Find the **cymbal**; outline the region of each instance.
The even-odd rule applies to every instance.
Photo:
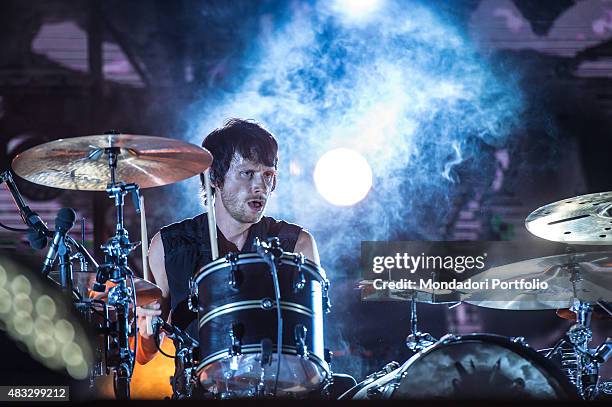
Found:
[[[103,293],[95,292],[91,289],[96,280],[96,272],[73,272],[73,286],[78,289],[80,294],[88,297],[102,300],[106,300],[108,296],[108,291],[114,284],[110,282],[106,282],[107,290]],[[138,277],[134,277],[134,284],[136,292],[136,305],[141,306],[146,305],[161,299],[161,290],[157,285],[153,283]],[[59,282],[59,272],[53,270],[49,275],[54,281]],[[128,286],[130,286],[129,279],[128,280]]]
[[[487,280],[491,282],[494,278],[507,282],[517,282],[521,280],[545,282],[549,288],[522,288],[473,290],[463,296],[463,301],[475,305],[490,308],[514,310],[536,310],[569,308],[577,301],[594,304],[599,300],[608,301],[612,298],[612,252],[588,252],[584,253],[566,254],[532,259],[497,267],[491,268],[472,277],[472,281],[481,282]]]
[[[429,290],[424,288],[406,289],[378,289],[374,287],[374,282],[370,280],[364,280],[358,283],[361,290],[361,299],[364,301],[409,301],[414,300],[421,303],[439,304],[460,302],[460,293],[449,290]]]
[[[118,147],[118,156],[116,172],[116,182],[135,183],[144,188],[166,185],[186,179],[205,171],[212,162],[212,155],[203,148],[183,141],[159,137],[124,134],[110,134],[108,135],[95,135],[56,140],[33,147],[16,156],[12,163],[13,170],[21,177],[34,183],[56,188],[87,191],[105,191],[111,180],[108,158],[105,148]]]
[[[533,211],[525,220],[526,227],[531,233],[546,240],[576,244],[601,245],[612,245],[612,192],[603,192],[574,197],[558,201],[544,206]]]

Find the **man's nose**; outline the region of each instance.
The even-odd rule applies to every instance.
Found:
[[[267,193],[269,187],[267,183],[265,181],[264,175],[262,174],[256,174],[253,178],[252,183],[252,187],[253,193],[263,193],[263,194]]]

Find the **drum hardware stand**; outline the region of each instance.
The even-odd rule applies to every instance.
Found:
[[[116,216],[116,224],[115,235],[101,248],[105,253],[105,263],[99,266],[97,270],[96,281],[93,286],[93,290],[99,292],[106,292],[105,282],[110,281],[117,284],[109,290],[108,299],[108,304],[116,309],[117,318],[114,329],[111,329],[111,338],[109,360],[106,368],[107,374],[114,370],[114,382],[115,394],[118,399],[130,399],[130,384],[138,343],[137,328],[131,329],[130,316],[130,305],[136,308],[136,295],[133,278],[134,274],[128,265],[128,256],[141,242],[131,243],[124,225],[124,197],[131,191],[137,213],[140,213],[140,205],[139,186],[135,184],[117,183],[115,173],[117,166],[118,155],[120,150],[117,146],[93,150],[86,159],[98,159],[105,153],[108,157],[108,164],[110,171],[111,181],[106,190],[108,197],[115,200]],[[132,350],[129,341],[129,336],[134,336],[134,349]],[[131,284],[131,288],[126,284],[129,277]]]
[[[576,323],[570,327],[562,339],[545,355],[548,359],[560,352],[562,368],[576,388],[578,395],[584,400],[594,400],[600,391],[606,392],[605,383],[599,384],[599,365],[612,358],[612,339],[609,338],[595,350],[589,350],[588,345],[592,338],[592,332],[590,324],[593,308],[591,304],[576,300],[571,309],[576,315]]]
[[[416,298],[416,291],[413,291],[411,300],[410,301],[410,333],[406,339],[406,345],[411,351],[418,352],[434,344],[436,340],[431,334],[418,331],[417,303]]]
[[[193,397],[193,391],[197,383],[194,373],[196,368],[193,352],[195,348],[199,348],[199,342],[191,337],[191,336],[177,327],[165,322],[162,318],[157,317],[154,323],[154,335],[158,336],[160,331],[164,331],[171,340],[172,338],[176,351],[176,356],[165,355],[175,359],[175,374],[169,379],[173,389],[172,399],[187,399]]]

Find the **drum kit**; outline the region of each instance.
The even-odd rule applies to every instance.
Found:
[[[372,281],[361,281],[362,295],[367,299],[390,299],[411,301],[411,332],[405,344],[416,353],[402,365],[392,362],[340,397],[346,399],[569,399],[592,400],[612,396],[612,382],[600,379],[599,366],[612,358],[612,337],[608,338],[596,348],[589,346],[593,336],[591,319],[612,321],[612,252],[579,252],[575,249],[581,245],[609,245],[612,241],[612,192],[585,195],[549,204],[534,211],[525,219],[526,228],[533,234],[544,239],[567,244],[567,254],[532,259],[490,268],[470,277],[475,282],[489,280],[511,281],[540,279],[548,284],[547,290],[521,289],[508,291],[501,299],[498,291],[477,290],[470,292],[455,290],[373,290]],[[446,335],[438,340],[418,330],[416,306],[418,302],[437,304],[457,304],[463,302],[476,306],[504,310],[526,311],[535,310],[557,310],[557,316],[576,321],[552,348],[536,350],[530,347],[523,337],[509,338],[492,334]]]
[[[394,296],[410,300],[411,324],[406,344],[415,354],[402,365],[393,361],[341,395],[339,399],[593,399],[612,394],[612,383],[600,380],[599,366],[612,358],[612,337],[593,349],[591,319],[612,319],[612,252],[577,253],[530,260],[486,270],[474,278],[541,277],[555,287],[555,301],[527,290],[503,301],[482,294],[474,298],[458,292],[378,291],[372,295]],[[213,261],[201,268],[190,280],[186,309],[196,318],[198,336],[196,340],[181,326],[157,318],[152,324],[156,339],[162,331],[175,343],[175,372],[171,380],[174,399],[267,397],[328,398],[334,379],[330,366],[331,354],[324,345],[324,314],[330,310],[329,282],[323,269],[300,254],[283,252],[277,239],[255,242],[253,253],[231,253],[218,259],[212,246]],[[124,224],[125,197],[130,194],[143,223],[144,209],[140,189],[171,184],[202,173],[206,174],[213,158],[206,149],[172,139],[111,132],[99,135],[62,139],[37,146],[16,156],[11,169],[25,180],[51,187],[83,191],[105,191],[114,202],[116,217],[115,233],[102,247],[105,261],[98,263],[82,243],[68,235],[76,220],[73,209],[60,209],[54,230],[49,230],[39,216],[26,205],[18,190],[10,170],[1,174],[29,230],[28,237],[34,249],[43,249],[48,239],[52,241],[41,272],[72,297],[75,309],[98,331],[98,362],[90,374],[92,386],[97,377],[112,374],[117,399],[130,399],[130,385],[138,345],[137,308],[161,299],[161,289],[147,279],[146,259],[143,255],[144,278],[138,278],[128,264],[128,258],[141,242],[131,242]],[[517,310],[556,309],[560,316],[576,321],[551,349],[535,351],[520,337],[510,338],[489,334],[447,335],[438,340],[417,328],[417,302],[441,304],[465,302],[482,307]],[[564,200],[539,208],[526,218],[527,230],[544,239],[573,244],[612,245],[612,193],[598,193]],[[214,226],[209,231],[212,243],[216,241]],[[143,246],[147,241],[146,226],[142,234]],[[79,261],[79,270],[73,270],[73,263]]]

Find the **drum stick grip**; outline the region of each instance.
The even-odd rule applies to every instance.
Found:
[[[209,235],[211,248],[212,260],[216,260],[219,256],[217,236],[216,218],[214,208],[214,197],[212,194],[212,190],[210,180],[210,169],[207,169],[204,173],[207,213],[209,231]]]
[[[140,194],[140,202],[139,202],[141,210],[141,216],[140,220],[141,228],[141,248],[143,272],[143,278],[148,281],[151,281],[150,275],[148,267],[148,234],[147,229],[145,209],[144,202],[144,196]]]
[[[154,334],[152,323],[152,316],[147,316],[145,317],[146,325],[146,330],[147,336],[150,336]]]

